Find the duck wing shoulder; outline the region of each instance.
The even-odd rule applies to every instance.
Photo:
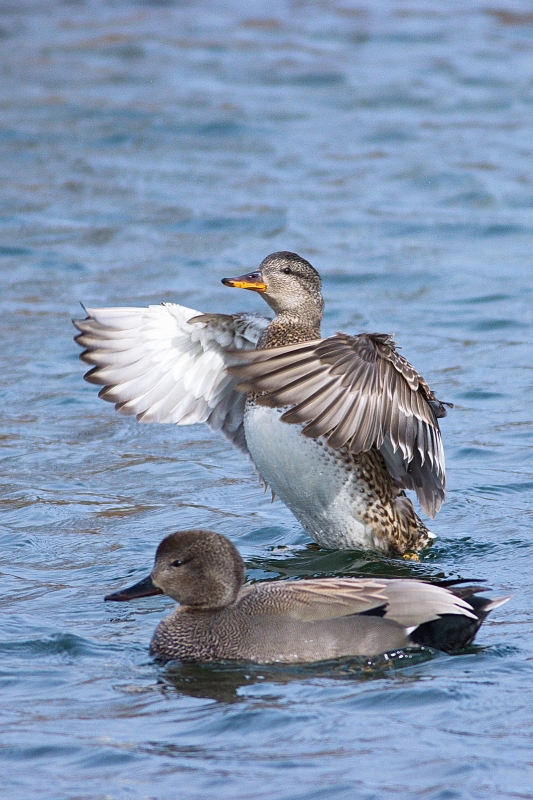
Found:
[[[250,314],[205,314],[177,304],[165,303],[145,308],[104,308],[86,309],[87,319],[72,321],[80,333],[75,339],[84,350],[79,358],[91,367],[84,377],[88,382],[102,386],[99,397],[114,404],[120,414],[136,415],[139,422],[158,422],[182,425],[205,422],[214,430],[219,430],[242,451],[247,452],[243,428],[244,396],[234,389],[238,379],[228,373],[228,366],[236,362],[235,353],[255,347],[261,333],[270,322],[266,317]]]
[[[262,582],[244,587],[237,602],[242,611],[250,615],[271,615],[287,617],[309,622],[332,619],[360,613],[385,606],[388,602],[384,582],[371,579],[332,578],[295,581],[274,581]]]
[[[240,354],[241,364],[229,370],[240,379],[238,388],[244,391],[257,393],[256,402],[275,407],[293,406],[280,417],[287,423],[305,423],[301,433],[310,437],[325,436],[330,447],[339,449],[345,447],[355,454],[376,448],[381,451],[390,474],[403,488],[414,489],[424,510],[432,517],[440,507],[445,493],[445,464],[438,419],[446,415],[445,407],[435,396],[423,378],[405,358],[398,353],[392,337],[386,334],[363,333],[355,336],[339,333],[328,338]]]
[[[377,612],[377,616],[384,616],[397,622],[407,629],[414,628],[448,614],[460,615],[476,619],[471,605],[465,600],[442,586],[409,579],[392,579],[327,578],[296,581],[279,581],[259,583],[242,588],[238,603],[241,610],[250,615],[270,615],[283,616],[309,622],[326,620],[364,613]]]

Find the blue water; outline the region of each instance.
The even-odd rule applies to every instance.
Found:
[[[0,640],[2,797],[11,800],[153,800],[223,798],[283,800],[449,800],[533,798],[533,632],[531,566],[533,555],[533,12],[521,0],[418,2],[376,0],[127,2],[19,0],[3,6],[0,19],[0,167],[1,459],[0,521],[2,610]],[[79,305],[140,305],[172,299],[203,311],[266,310],[259,296],[222,287],[220,278],[254,268],[268,252],[291,249],[310,259],[324,276],[325,330],[394,332],[405,354],[454,408],[442,423],[448,463],[449,498],[432,526],[438,538],[418,564],[355,552],[318,551],[286,509],[262,493],[248,461],[203,427],[141,426],[117,415],[84,381],[69,317],[82,315]],[[215,528],[236,542],[254,579],[300,576],[383,574],[486,578],[495,593],[514,595],[481,629],[476,646],[460,656],[401,654],[371,663],[352,661],[289,669],[236,666],[157,666],[147,654],[151,632],[173,603],[161,597],[117,607],[102,603],[103,595],[148,573],[158,539],[172,530],[194,526]]]

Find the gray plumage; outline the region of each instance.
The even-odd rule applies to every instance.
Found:
[[[159,544],[151,576],[133,587],[108,596],[105,600],[126,600],[148,594],[165,593],[182,604],[158,625],[150,645],[151,653],[161,658],[188,661],[246,660],[261,663],[310,662],[347,656],[369,656],[417,644],[416,630],[425,631],[426,645],[446,648],[446,640],[427,626],[452,620],[454,647],[469,643],[489,610],[504,602],[505,598],[493,601],[483,599],[476,611],[470,603],[446,588],[417,581],[403,580],[340,578],[265,582],[244,586],[244,564],[236,548],[222,535],[200,529],[173,533]],[[474,593],[476,589],[462,590],[463,594]]]

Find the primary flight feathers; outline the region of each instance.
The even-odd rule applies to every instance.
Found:
[[[113,308],[87,309],[87,319],[73,321],[80,333],[75,339],[84,349],[80,359],[93,367],[85,376],[86,381],[105,387],[98,393],[102,399],[114,403],[117,411],[123,414],[135,415],[140,422],[157,422],[184,425],[205,421],[213,430],[219,430],[240,449],[247,452],[243,429],[244,396],[234,388],[238,380],[228,373],[227,365],[237,362],[232,352],[255,347],[259,336],[269,323],[267,318],[252,314],[204,314],[177,304],[166,303],[145,308]]]

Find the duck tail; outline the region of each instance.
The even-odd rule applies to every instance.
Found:
[[[483,596],[471,595],[467,601],[472,608],[475,618],[457,614],[445,614],[434,620],[422,624],[410,633],[410,637],[415,644],[449,652],[459,651],[472,643],[479,628],[489,613],[509,600],[509,596],[491,599]]]

